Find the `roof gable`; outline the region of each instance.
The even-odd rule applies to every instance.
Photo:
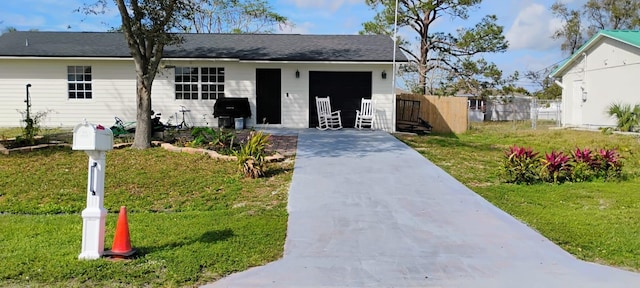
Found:
[[[552,77],[558,77],[562,75],[567,69],[571,67],[576,60],[586,51],[598,44],[602,38],[609,38],[619,42],[627,44],[634,47],[640,48],[640,30],[601,30],[588,41],[584,44],[569,58],[564,62],[555,70],[549,75]]]
[[[393,62],[393,42],[390,37],[382,35],[311,35],[289,34],[180,34],[184,39],[183,43],[165,47],[164,58],[189,58],[230,59],[264,61],[345,61],[368,62]],[[0,56],[27,57],[104,57],[131,58],[123,33],[99,32],[44,32],[30,31],[28,32],[10,32],[0,36]],[[396,61],[404,62],[408,61],[404,54],[397,53]]]

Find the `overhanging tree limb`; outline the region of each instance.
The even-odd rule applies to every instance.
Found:
[[[417,64],[418,87],[423,93],[426,89],[426,74],[434,69],[442,69],[437,65],[430,63],[429,54],[434,50],[442,58],[446,58],[446,66],[458,68],[449,70],[451,78],[469,81],[475,76],[463,73],[454,73],[454,71],[461,71],[461,58],[468,57],[476,57],[484,53],[506,52],[507,43],[503,35],[503,27],[497,25],[495,16],[491,15],[484,17],[480,23],[473,28],[460,30],[457,35],[432,32],[433,24],[443,15],[450,15],[453,20],[467,20],[469,10],[480,6],[481,0],[467,0],[463,1],[447,0],[430,1],[426,0],[399,0],[398,19],[398,27],[408,27],[418,35],[418,47],[413,46],[403,39],[399,41],[401,50],[410,57],[410,61]],[[363,24],[364,30],[360,33],[367,34],[382,34],[391,35],[395,0],[366,0],[366,4],[378,11],[373,20]],[[489,65],[482,65],[488,69],[497,69],[497,67]],[[464,75],[466,79],[459,78]]]

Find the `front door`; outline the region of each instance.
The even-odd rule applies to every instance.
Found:
[[[281,124],[281,69],[256,69],[256,124]]]
[[[582,125],[582,107],[583,103],[582,98],[583,98],[582,94],[583,92],[581,88],[583,84],[583,80],[578,80],[573,82],[573,93],[571,101],[572,109],[572,123],[570,124],[577,125]]]

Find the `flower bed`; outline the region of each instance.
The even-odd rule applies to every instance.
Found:
[[[597,179],[601,179],[605,181],[622,179],[622,174],[623,162],[619,154],[616,149],[602,149],[578,148],[568,153],[553,150],[549,153],[545,153],[543,157],[531,148],[519,147],[516,144],[505,151],[505,157],[502,169],[502,173],[506,183],[529,184],[540,182],[560,183],[565,182],[579,182],[592,181]]]

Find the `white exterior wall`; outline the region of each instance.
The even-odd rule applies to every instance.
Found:
[[[637,77],[640,73],[640,49],[609,38],[604,38],[600,42],[595,44],[589,51],[585,51],[586,58],[579,54],[578,59],[562,77],[562,82],[565,87],[562,94],[563,106],[562,120],[563,126],[571,126],[591,128],[610,126],[615,126],[616,119],[605,114],[607,107],[613,103],[633,104],[640,104],[640,82]],[[583,101],[582,86],[586,92],[586,101]]]
[[[84,59],[0,59],[0,98],[2,102],[0,109],[0,127],[15,127],[20,125],[21,116],[16,110],[25,110],[25,84],[31,83],[32,112],[51,110],[43,126],[50,127],[73,127],[85,118],[90,122],[110,126],[114,123],[114,115],[125,121],[135,121],[136,107],[135,71],[132,60],[114,59],[106,60]],[[248,97],[251,105],[252,116],[247,122],[247,126],[256,126],[256,94],[255,86],[256,68],[281,68],[282,125],[271,125],[271,127],[306,128],[309,124],[309,71],[337,71],[372,72],[372,95],[377,113],[377,127],[389,131],[393,130],[393,99],[391,78],[392,64],[342,63],[302,63],[286,62],[282,63],[266,62],[212,61],[196,60],[166,60],[165,66],[225,67],[225,97]],[[172,68],[161,70],[153,84],[152,93],[152,109],[162,114],[162,121],[166,123],[171,116],[171,123],[176,124],[182,120],[182,114],[178,112],[183,105],[191,111],[185,115],[190,125],[216,127],[218,122],[212,116],[214,100],[175,100],[174,72]],[[82,66],[92,66],[92,79],[93,99],[67,99],[67,66]],[[381,74],[384,69],[389,75],[386,79],[382,79]],[[295,70],[300,71],[300,78],[295,78]]]
[[[13,127],[20,126],[21,114],[16,110],[25,111],[26,84],[32,84],[30,91],[32,106],[32,114],[41,111],[49,111],[47,117],[41,125],[51,127],[71,127],[81,122],[85,118],[91,122],[109,125],[113,124],[116,115],[124,119],[135,119],[135,74],[132,62],[124,61],[97,61],[75,60],[62,61],[56,60],[0,60],[0,98],[2,102],[0,109],[0,126]],[[79,66],[88,65],[92,66],[92,80],[93,99],[68,99],[67,78],[67,66]]]

